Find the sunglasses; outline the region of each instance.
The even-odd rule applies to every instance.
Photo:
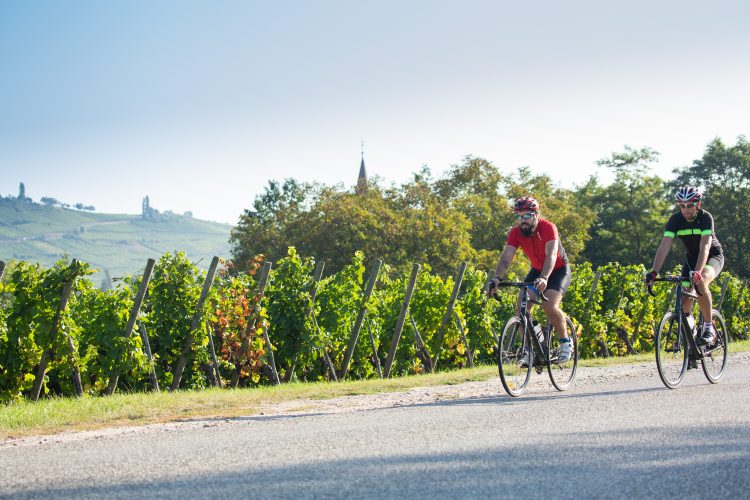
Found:
[[[698,205],[694,202],[692,203],[678,203],[678,206],[683,209],[692,208]]]
[[[533,218],[535,214],[531,213],[526,213],[524,214],[516,214],[517,219],[522,220],[529,220]]]

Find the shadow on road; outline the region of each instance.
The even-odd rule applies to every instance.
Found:
[[[659,429],[645,436],[643,427],[611,432],[581,432],[545,445],[479,447],[471,452],[404,454],[394,452],[353,459],[317,460],[308,458],[306,462],[274,467],[263,466],[264,452],[258,449],[246,449],[248,466],[231,471],[126,483],[35,488],[33,484],[12,492],[13,497],[94,498],[130,498],[134,496],[154,498],[406,498],[463,497],[515,498],[522,497],[585,498],[684,498],[745,497],[750,486],[750,428],[743,424],[720,430],[710,427],[694,427],[688,433],[680,429]],[[701,436],[701,443],[690,444],[690,436]],[[194,455],[183,459],[203,460],[198,449]]]

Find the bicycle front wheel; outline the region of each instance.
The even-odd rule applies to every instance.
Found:
[[[520,318],[514,316],[506,324],[501,335],[497,352],[497,359],[500,378],[503,386],[509,395],[515,397],[520,396],[524,391],[530,378],[532,362],[523,363],[524,360],[528,361],[528,354],[532,348],[526,337],[523,324]]]
[[[578,356],[577,331],[571,319],[565,316],[566,325],[572,344],[572,348],[571,357],[565,361],[561,361],[559,357],[560,343],[560,338],[552,328],[547,328],[548,354],[548,370],[551,382],[557,390],[563,391],[569,388],[575,377],[577,366]]]
[[[674,311],[665,314],[660,323],[657,332],[655,341],[656,361],[659,375],[665,386],[671,389],[678,387],[682,380],[687,369],[688,355],[689,348],[681,326],[680,318]]]
[[[723,374],[726,365],[728,354],[728,335],[726,326],[722,315],[717,310],[712,310],[712,321],[717,334],[717,338],[714,344],[706,347],[704,356],[701,360],[704,373],[709,382],[713,383],[717,383]]]

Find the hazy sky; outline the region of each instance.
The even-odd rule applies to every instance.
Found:
[[[750,136],[750,1],[723,1],[414,1],[310,0],[288,1],[64,1],[3,0],[0,4],[0,195],[17,194],[20,181],[34,200],[48,195],[65,202],[95,205],[99,212],[138,213],[145,194],[157,210],[192,211],[199,218],[233,223],[269,180],[287,178],[353,186],[359,169],[360,141],[364,141],[367,172],[400,183],[427,164],[437,176],[469,154],[486,158],[507,173],[527,164],[534,172],[547,172],[562,186],[573,186],[598,172],[595,161],[627,146],[648,146],[662,153],[655,173],[669,178],[672,169],[701,157],[707,144],[716,136],[733,145],[738,135]]]

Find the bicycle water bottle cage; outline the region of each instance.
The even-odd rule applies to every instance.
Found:
[[[693,331],[695,327],[695,320],[692,314],[687,312],[682,311],[686,319],[688,325],[691,331]]]
[[[544,341],[544,333],[541,324],[539,324],[536,320],[532,320],[532,324],[533,330],[538,339],[539,339],[540,343]]]

